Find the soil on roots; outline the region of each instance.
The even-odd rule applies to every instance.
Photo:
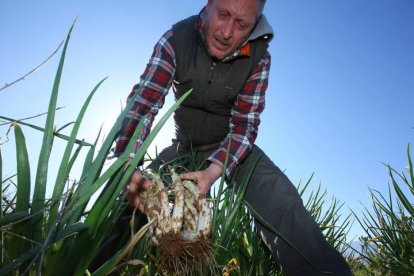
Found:
[[[196,241],[187,242],[185,246],[188,253],[190,255],[189,258],[192,261],[193,265],[200,264],[201,266],[208,263],[211,255],[211,245],[210,240],[203,237],[195,240]]]
[[[170,231],[162,236],[160,240],[160,266],[167,271],[174,274],[178,273],[186,275],[190,275],[196,272],[201,272],[204,265],[209,264],[211,255],[211,244],[209,239],[203,238],[199,238],[193,241],[186,240],[179,234]]]

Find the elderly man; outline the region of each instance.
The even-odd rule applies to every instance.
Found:
[[[190,151],[190,147],[200,153],[206,161],[204,170],[182,174],[181,178],[196,180],[201,193],[207,194],[212,185],[222,174],[224,169],[227,181],[234,176],[239,185],[241,178],[240,174],[234,175],[236,168],[243,172],[253,160],[258,160],[246,192],[245,201],[268,223],[305,255],[306,259],[294,250],[260,221],[256,220],[256,225],[263,234],[264,238],[274,257],[280,264],[285,275],[319,275],[326,272],[336,275],[351,275],[349,268],[340,254],[326,242],[318,226],[303,206],[301,198],[290,181],[254,143],[257,135],[260,117],[265,105],[265,92],[267,88],[271,59],[267,46],[273,36],[272,28],[262,13],[265,5],[265,0],[208,0],[207,4],[198,15],[190,17],[176,24],[164,34],[155,46],[153,54],[141,78],[140,84],[135,86],[128,100],[135,101],[120,131],[115,154],[118,155],[123,152],[139,121],[143,116],[147,115],[144,127],[135,145],[136,151],[149,133],[155,115],[164,103],[164,98],[172,86],[177,99],[189,89],[193,87],[193,91],[175,112],[176,136],[171,146],[163,150],[159,156],[162,162],[167,162],[175,158],[178,154]],[[138,189],[147,187],[148,182],[138,170],[133,175],[128,186],[129,201],[134,208],[144,208],[137,195]],[[139,86],[141,90],[137,96],[131,97]],[[227,158],[227,166],[223,167]]]

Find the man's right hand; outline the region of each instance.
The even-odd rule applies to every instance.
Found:
[[[142,201],[140,199],[139,194],[142,190],[146,190],[151,184],[151,181],[147,179],[143,176],[141,172],[137,171],[135,171],[131,177],[129,183],[125,188],[125,195],[129,202],[131,207],[136,208],[138,208],[143,214],[144,212],[144,205]]]

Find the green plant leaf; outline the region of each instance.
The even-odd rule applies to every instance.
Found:
[[[302,198],[303,194],[308,187],[312,180],[314,176],[314,171],[308,179],[304,186],[305,187],[301,187],[301,183],[300,181],[297,187],[297,191],[298,190],[300,196],[301,196]]]
[[[85,224],[81,222],[78,222],[68,226],[63,230],[57,233],[55,238],[54,241],[55,242],[59,241],[64,238],[68,237],[75,234],[79,233],[88,229],[88,226]]]
[[[15,123],[11,125],[14,126],[16,150],[17,170],[17,180],[16,203],[15,212],[29,212],[30,200],[30,168],[25,138],[19,125]],[[31,237],[30,224],[28,221],[24,221],[12,227],[11,231],[15,235],[9,238],[12,245],[8,253],[11,259],[14,259],[30,248],[30,244],[23,238],[30,239]]]
[[[63,192],[65,185],[66,180],[70,172],[71,168],[70,162],[70,158],[81,123],[83,119],[85,113],[93,96],[100,86],[107,78],[103,78],[93,89],[84,103],[81,109],[72,129],[69,141],[67,144],[63,157],[61,161],[53,192],[52,198],[56,199],[60,198]],[[56,203],[51,206],[49,222],[49,227],[53,224],[55,219],[57,215],[59,205],[59,201],[56,200]]]
[[[112,268],[124,257],[129,253],[133,250],[132,249],[140,239],[141,239],[148,229],[152,222],[149,222],[138,231],[131,239],[131,241],[115,254],[106,262],[98,269],[91,275],[95,275],[93,276],[107,275],[110,273]]]
[[[98,134],[93,145],[89,150],[85,158],[85,160],[83,166],[81,177],[81,179],[85,179],[85,177],[87,173],[92,165],[96,147],[97,144],[102,131],[102,125],[99,130]]]
[[[414,216],[414,208],[412,204],[405,195],[404,193],[399,186],[395,179],[391,169],[389,169],[389,174],[392,180],[392,182],[395,192],[396,190],[397,195],[401,202],[410,214],[412,216]]]
[[[0,270],[0,275],[6,275],[14,270],[23,264],[29,261],[34,259],[41,251],[41,246],[37,245],[27,251],[12,262],[4,266]],[[67,237],[88,229],[86,225],[82,223],[77,223],[67,227],[64,231],[58,233],[55,238],[46,245],[46,247],[50,246],[50,245],[59,241]]]
[[[3,119],[11,122],[15,122],[20,124],[21,125],[27,126],[34,129],[44,133],[45,131],[45,129],[41,127],[31,124],[21,121],[9,117],[1,116],[0,114],[0,119]],[[54,131],[53,134],[56,137],[60,138],[64,140],[69,141],[69,136],[59,133],[56,131]],[[74,143],[79,144],[83,146],[87,146],[91,147],[92,145],[92,144],[76,139]]]
[[[407,149],[407,155],[409,164],[408,169],[409,169],[409,173],[411,181],[411,190],[413,194],[414,192],[414,169],[410,153],[410,144],[408,144]]]
[[[136,153],[134,158],[130,163],[123,175],[121,180],[117,184],[115,190],[109,189],[105,191],[109,192],[109,197],[107,196],[101,197],[101,199],[110,198],[110,201],[99,201],[94,204],[100,204],[104,203],[110,206],[112,206],[120,193],[140,161],[144,156],[148,148],[158,133],[169,118],[178,107],[188,96],[191,93],[192,89],[182,95],[168,110],[149,134]],[[129,158],[129,155],[135,143],[135,139],[132,137],[124,153],[115,161],[114,165],[119,163],[119,166],[110,168],[111,172],[106,171],[103,175],[107,175],[111,176],[122,166],[126,163]],[[104,210],[108,212],[112,209],[106,208],[104,209],[95,207],[94,211],[100,211],[99,216],[93,215],[91,210],[91,219],[87,218],[86,222],[90,227],[89,234],[92,238],[94,233],[96,233],[96,228],[100,226],[93,223],[96,222],[96,218],[100,217],[99,221],[102,222],[102,216],[105,217],[106,213],[101,212]],[[79,200],[79,204],[80,204],[87,199],[88,195],[91,196],[103,183],[101,177],[98,179],[99,183],[95,183],[90,189],[85,192]],[[92,259],[83,258],[78,264],[74,273],[76,274],[84,272]],[[144,117],[136,129],[133,136],[136,137],[139,133],[142,124],[145,118]],[[90,255],[89,258],[94,257]],[[105,181],[109,178],[108,176]]]
[[[92,186],[96,183],[101,183],[98,179],[101,172],[103,166],[107,158],[113,144],[117,136],[122,123],[126,116],[129,110],[132,106],[135,101],[132,100],[127,103],[127,105],[118,117],[115,123],[112,127],[110,131],[102,145],[96,157],[90,166],[88,166],[88,171],[83,171],[82,185],[77,191],[74,198],[80,197],[84,195],[85,190],[90,190]],[[79,220],[82,214],[83,210],[86,206],[87,201],[81,205],[77,206],[76,210],[72,210],[62,219],[62,223],[73,223]],[[132,97],[133,99],[140,92],[140,89],[137,89]],[[125,159],[125,155],[123,158],[119,157],[118,159]],[[104,180],[106,181],[110,176],[110,175]],[[116,169],[112,171],[113,173]],[[78,208],[82,206],[82,208]]]
[[[2,169],[3,165],[2,161],[2,157],[1,148],[0,146],[0,202],[2,201],[3,197],[3,186]],[[3,208],[0,208],[0,220],[3,216]]]
[[[80,193],[80,197],[71,209],[70,213],[78,211],[79,212],[80,207],[84,206],[96,191],[122,166],[129,160],[130,153],[134,144],[134,137],[132,137],[130,142],[127,148],[123,154],[114,162],[106,172],[95,181],[91,184],[87,183],[89,177],[90,177],[89,172],[86,180],[82,190]],[[119,194],[127,180],[135,169],[140,161],[143,157],[147,149],[170,116],[186,97],[190,94],[192,89],[184,94],[181,98],[177,100],[175,104],[168,110],[149,134],[135,155],[134,159],[131,162],[115,192]],[[139,126],[135,131],[134,136],[138,135]]]
[[[87,218],[86,222],[91,228],[90,232],[92,236],[96,234],[102,223],[104,218],[106,218],[110,211],[113,204],[118,196],[120,191],[117,187],[122,187],[125,185],[121,183],[125,171],[121,167],[125,165],[129,158],[129,154],[132,150],[136,140],[137,139],[142,127],[145,120],[144,116],[136,128],[126,148],[124,153],[120,156],[116,162],[119,162],[121,165],[111,173],[111,178],[115,181],[109,181],[100,195],[93,205]],[[94,184],[95,188],[91,191],[95,192],[99,185]]]
[[[17,189],[16,210],[17,212],[22,211],[28,211],[30,203],[30,168],[27,149],[24,135],[19,125],[17,124],[12,124],[13,128],[14,126],[16,144],[17,166]]]
[[[66,128],[73,124],[74,124],[74,122],[70,122],[66,124],[61,127],[54,132],[59,133]]]
[[[35,246],[27,251],[12,262],[9,263],[3,266],[0,270],[0,275],[14,275],[12,274],[8,274],[15,270],[20,266],[25,263],[33,259],[40,251],[40,246]]]
[[[222,174],[220,180],[218,191],[216,197],[216,203],[214,204],[212,212],[213,216],[212,222],[213,236],[217,233],[216,228],[217,230],[218,218],[219,220],[218,210],[220,203],[220,199],[223,193],[225,179],[226,169],[228,166],[230,147],[231,143],[228,143],[226,155]],[[233,136],[232,130],[230,130],[229,136],[230,141],[232,138],[232,134]]]
[[[78,145],[78,146],[75,151],[72,155],[68,163],[68,171],[71,171],[72,168],[79,155],[79,154],[83,147],[81,146],[83,145]]]
[[[32,218],[33,235],[33,239],[38,242],[41,242],[43,238],[43,221],[44,215],[42,211],[44,207],[46,187],[47,183],[48,166],[53,142],[54,132],[54,121],[56,109],[56,106],[59,89],[67,47],[69,42],[72,31],[77,20],[74,21],[68,33],[61,56],[54,82],[47,115],[42,145],[41,147],[37,169],[33,198],[32,214],[34,214]]]
[[[0,219],[0,227],[2,227],[12,223],[14,223],[25,218],[28,214],[28,212],[26,211],[22,211],[18,212],[14,212],[7,214],[6,214],[1,218]]]

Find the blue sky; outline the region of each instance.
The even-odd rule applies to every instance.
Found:
[[[269,0],[264,10],[276,33],[269,49],[272,55],[272,65],[265,110],[262,116],[257,143],[294,183],[305,180],[314,172],[313,189],[320,181],[330,197],[334,196],[345,203],[344,212],[348,212],[350,208],[359,213],[363,204],[370,206],[368,186],[386,193],[389,178],[382,162],[391,164],[397,171],[403,171],[407,163],[406,152],[407,144],[414,141],[414,2],[410,0],[286,1]],[[131,88],[138,80],[157,40],[174,22],[199,12],[206,1],[185,0],[181,1],[154,0],[150,1],[45,1],[22,1],[2,0],[0,4],[0,84],[11,82],[41,63],[62,41],[74,19],[78,19],[68,50],[61,85],[58,106],[66,106],[58,112],[56,120],[58,127],[75,119],[82,103],[95,84],[103,78],[109,76],[93,100],[79,136],[93,142],[102,122],[106,131],[111,126]],[[46,112],[58,59],[58,54],[45,66],[22,82],[0,92],[0,115],[19,118]],[[42,137],[37,133],[24,127],[32,163],[36,162]],[[5,176],[13,174],[15,161],[13,141],[2,145]],[[159,136],[155,144],[160,148],[167,146],[174,133],[171,121]],[[51,160],[60,160],[62,143],[58,141]],[[0,128],[1,143],[5,143],[7,126]],[[362,234],[361,229],[355,224],[350,235]],[[173,96],[169,95],[165,107],[171,106]],[[31,122],[44,125],[44,117]]]

